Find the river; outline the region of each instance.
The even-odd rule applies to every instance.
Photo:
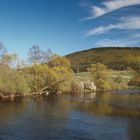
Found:
[[[98,95],[90,94],[83,96],[78,95],[76,96],[64,95],[43,97],[37,98],[27,98],[14,101],[0,101],[0,140],[140,140],[140,94],[135,93],[131,94],[111,93],[103,93]]]

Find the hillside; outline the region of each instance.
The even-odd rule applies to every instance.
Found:
[[[67,58],[71,61],[72,67],[74,70],[75,71],[86,71],[87,67],[91,66],[89,65],[91,64],[99,62],[104,64],[108,66],[108,68],[110,68],[116,70],[126,70],[130,68],[135,69],[140,69],[140,48],[136,47],[124,47],[126,48],[118,47],[109,47],[105,48],[94,48],[87,50],[81,51],[66,55]]]

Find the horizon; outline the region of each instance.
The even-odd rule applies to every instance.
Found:
[[[0,41],[7,49],[9,53],[17,53],[21,58],[26,59],[28,51],[33,45],[37,45],[44,51],[50,48],[53,52],[62,55],[62,56],[79,51],[86,50],[94,48],[118,46],[121,47],[129,47],[135,46],[139,48],[140,44],[140,18],[139,14],[140,10],[140,0],[126,1],[128,0],[112,0],[108,1],[104,0],[99,1],[97,0],[79,0],[75,1],[65,0],[60,0],[59,2],[56,0],[13,0],[12,2],[9,0],[2,0],[0,3],[0,15],[1,19],[0,28],[1,33],[0,36]]]

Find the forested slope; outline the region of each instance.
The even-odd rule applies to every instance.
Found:
[[[116,70],[125,70],[130,68],[135,69],[140,69],[140,48],[138,47],[123,47],[125,48],[119,47],[108,47],[104,48],[95,48],[87,50],[76,52],[65,56],[71,61],[72,67],[75,71],[86,71],[87,67],[91,66],[89,65],[92,64],[96,63],[98,62],[107,65],[109,69],[110,68]]]

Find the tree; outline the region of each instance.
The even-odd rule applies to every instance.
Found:
[[[98,90],[102,90],[109,89],[110,88],[110,84],[108,78],[110,74],[110,70],[103,64],[99,63],[95,64],[92,64],[90,68],[88,68],[88,71],[92,73],[93,74],[93,78],[98,89]]]
[[[29,74],[27,78],[32,91],[32,92],[36,92],[40,90],[44,87],[45,87],[47,83],[46,80],[46,76],[48,72],[48,68],[49,69],[47,65],[46,64],[42,65],[44,64],[35,64],[33,65],[29,68],[28,68],[26,72],[28,73],[26,74]]]
[[[7,53],[3,55],[1,59],[1,63],[10,67],[14,68],[18,62],[18,55],[14,53],[15,54],[9,54]]]
[[[130,85],[128,86],[133,86],[140,87],[140,69],[136,71],[134,77],[130,80],[128,84]]]
[[[55,84],[52,88],[51,90],[54,92],[60,91],[63,92],[70,92],[71,88],[71,83],[73,78],[73,74],[74,75],[72,70],[69,68],[62,66],[56,66],[58,67],[54,67],[50,68],[50,70],[48,74],[48,79],[50,80],[46,80],[53,83],[57,83],[56,82],[59,84]]]
[[[41,63],[44,64],[45,63],[49,63],[47,62],[51,61],[53,54],[51,50],[51,49],[46,50],[48,51],[43,51],[38,47],[40,46],[34,45],[29,49],[28,57],[29,55],[29,62],[31,63],[36,64],[39,63],[37,64]]]
[[[19,59],[16,65],[16,68],[17,70],[21,70],[27,67],[28,65],[26,61],[27,60]]]
[[[29,62],[32,63],[40,63],[41,61],[41,59],[42,53],[39,47],[40,46],[34,45],[29,49],[29,55],[28,53],[29,57]]]
[[[15,70],[8,67],[4,65],[0,65],[0,94],[7,96],[14,95],[23,95],[28,94],[30,89],[29,88],[26,80],[23,75]]]
[[[57,91],[66,92],[70,91],[71,86],[71,82],[74,74],[73,75],[73,71],[70,68],[70,63],[66,58],[59,56],[59,59],[57,59],[57,58],[50,61],[49,64],[51,63],[51,66],[46,64],[36,64],[32,65],[29,69],[28,67],[26,71],[27,75],[27,78],[32,92],[38,92],[45,88],[45,90],[46,90],[52,93],[56,93]]]
[[[55,54],[54,56],[53,54],[52,60],[47,64],[51,67],[59,67],[57,66],[69,67],[70,69],[71,66],[70,61],[65,57],[60,56]]]
[[[41,60],[43,64],[46,63],[47,63],[52,60],[53,54],[51,50],[51,49],[46,50],[48,51],[42,51],[42,60]]]
[[[88,72],[89,70],[92,74],[93,73],[95,81],[96,80],[97,80],[101,79],[106,80],[109,74],[109,70],[106,68],[108,67],[103,64],[99,63],[95,64],[92,64],[90,68],[88,68]]]

